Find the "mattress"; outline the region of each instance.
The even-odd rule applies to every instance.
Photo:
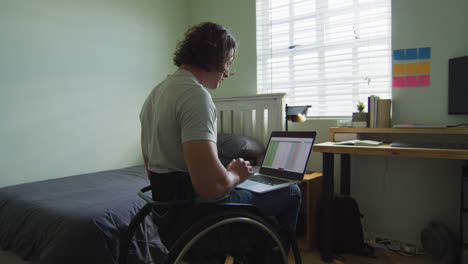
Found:
[[[118,263],[119,238],[127,227],[131,219],[145,203],[137,194],[138,190],[149,184],[143,165],[127,168],[91,173],[11,186],[0,188],[0,247],[4,250],[12,251],[21,258],[36,263]],[[166,255],[167,251],[158,237],[157,228],[152,222],[151,217],[147,217],[144,222],[138,229],[132,244],[132,254],[133,262],[146,263],[158,263]]]

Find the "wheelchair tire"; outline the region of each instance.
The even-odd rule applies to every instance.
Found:
[[[132,219],[127,229],[123,233],[120,238],[119,253],[119,264],[125,264],[129,263],[128,259],[130,247],[131,242],[133,238],[138,227],[143,221],[152,211],[152,204],[145,204]]]
[[[210,239],[206,236],[218,237],[219,241],[227,240],[226,238],[222,239],[216,233],[228,231],[230,234],[234,234],[239,226],[248,227],[249,232],[261,234],[265,235],[260,239],[257,235],[255,238],[256,241],[269,241],[265,243],[257,243],[262,245],[256,245],[256,247],[264,247],[266,254],[259,256],[256,250],[253,254],[252,248],[250,253],[266,259],[262,261],[245,261],[245,259],[233,263],[271,263],[270,254],[272,249],[276,247],[276,253],[275,258],[279,258],[279,263],[287,264],[287,256],[276,230],[263,218],[253,213],[240,210],[228,210],[230,211],[218,212],[201,219],[184,232],[180,238],[175,242],[169,251],[164,263],[168,264],[181,263],[187,255],[190,259],[190,250],[195,246],[197,242],[203,239]],[[222,250],[218,251],[227,253],[224,257],[228,255],[233,255],[236,261],[236,253],[244,249],[233,249],[228,246]],[[218,262],[210,262],[205,259],[200,261],[189,261],[189,263],[220,263]],[[207,252],[213,253],[208,248]],[[192,251],[200,252],[198,249]]]

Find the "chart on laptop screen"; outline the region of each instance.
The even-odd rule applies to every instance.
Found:
[[[272,137],[263,163],[263,167],[291,171],[301,173],[304,171],[309,153],[311,146],[312,148],[313,138],[306,138],[302,139],[296,138]]]

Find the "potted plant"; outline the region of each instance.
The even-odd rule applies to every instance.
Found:
[[[366,112],[364,112],[365,106],[365,104],[360,100],[359,100],[356,106],[356,110],[359,112],[354,112],[352,116],[352,126],[358,128],[363,128],[367,127],[367,117],[368,113]]]

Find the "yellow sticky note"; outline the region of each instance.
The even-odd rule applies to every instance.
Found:
[[[429,62],[421,62],[423,63],[419,63],[418,73],[423,74],[430,74],[431,68],[431,63]]]
[[[411,75],[419,73],[418,72],[418,63],[410,63],[406,64],[406,74],[411,74]]]
[[[405,72],[405,64],[393,64],[393,75],[403,75]]]

